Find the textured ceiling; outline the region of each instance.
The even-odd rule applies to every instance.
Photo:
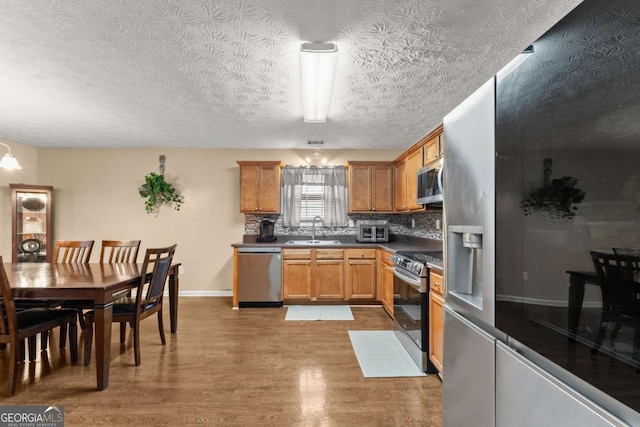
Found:
[[[212,0],[0,0],[0,138],[39,147],[155,147],[304,148],[307,140],[325,140],[324,148],[408,148],[441,122],[443,116],[530,43],[577,5],[581,0],[258,0],[236,1]],[[301,111],[299,44],[310,41],[338,43],[339,55],[328,120],[325,124],[302,123]]]

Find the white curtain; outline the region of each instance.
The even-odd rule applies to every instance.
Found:
[[[324,194],[324,223],[326,227],[338,227],[347,226],[348,222],[347,211],[346,167],[340,166],[319,168],[313,167],[299,167],[287,166],[283,169],[282,176],[283,226],[299,226],[301,217],[301,203],[303,186],[308,185],[321,186]]]

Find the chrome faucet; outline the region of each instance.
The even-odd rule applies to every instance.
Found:
[[[322,217],[318,216],[315,216],[312,221],[312,236],[311,240],[314,241],[315,239],[315,229],[316,219],[319,219],[321,222],[322,226],[324,226],[324,222]]]

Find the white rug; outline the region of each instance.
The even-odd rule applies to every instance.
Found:
[[[290,321],[304,321],[327,320],[354,320],[350,307],[346,305],[294,305],[292,306],[288,306],[285,320]]]
[[[349,335],[355,354],[365,378],[376,377],[405,377],[426,376],[426,374],[419,369],[409,354],[404,348],[393,331],[349,331]]]

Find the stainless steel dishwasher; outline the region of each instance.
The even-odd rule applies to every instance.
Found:
[[[245,307],[283,307],[281,261],[281,247],[240,247],[238,251],[238,264],[237,268],[238,282],[238,303],[240,308]]]

